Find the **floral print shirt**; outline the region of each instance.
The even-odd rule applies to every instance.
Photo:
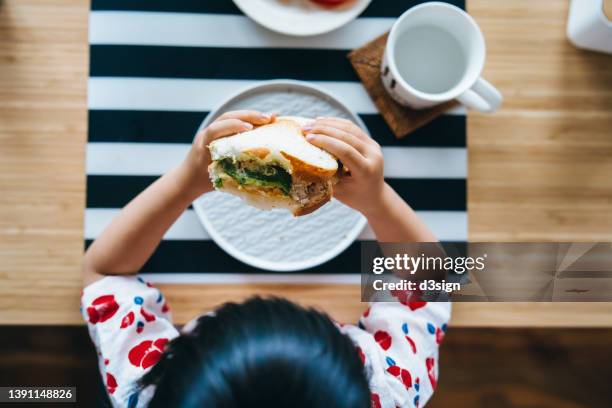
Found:
[[[135,386],[144,373],[160,359],[166,343],[181,334],[173,325],[168,305],[162,293],[138,276],[108,276],[84,288],[82,299],[82,315],[87,323],[90,335],[98,353],[100,370],[113,406],[118,407],[146,407],[154,392],[152,388],[138,392]],[[417,407],[424,406],[435,390],[438,376],[438,349],[446,331],[451,309],[450,303],[430,303],[410,300],[405,294],[399,294],[397,303],[372,303],[357,325],[339,325],[339,329],[353,340],[369,380],[373,408]]]

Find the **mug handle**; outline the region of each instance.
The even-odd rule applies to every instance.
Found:
[[[503,99],[502,94],[489,82],[482,78],[478,78],[478,79],[473,86],[458,97],[457,100],[468,108],[487,113],[496,111],[501,106]]]

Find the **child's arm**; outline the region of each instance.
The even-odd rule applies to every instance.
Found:
[[[379,241],[384,242],[437,242],[436,238],[426,225],[420,220],[406,202],[384,181],[383,168],[384,162],[380,146],[355,124],[347,120],[335,118],[320,118],[315,124],[304,128],[310,142],[337,156],[350,171],[350,175],[343,179],[335,188],[334,196],[347,205],[359,211],[366,216]]]
[[[450,303],[429,303],[411,298],[410,293],[405,293],[395,302],[374,302],[361,318],[359,327],[346,325],[340,329],[355,341],[369,378],[373,406],[422,406],[428,401],[437,385],[439,346],[446,331],[451,309]],[[380,146],[353,123],[340,119],[322,118],[312,126],[304,129],[310,136],[306,136],[312,143],[329,151],[341,160],[349,169],[351,174],[337,185],[334,194],[339,200],[364,214],[381,242],[437,242],[435,236],[413,211],[383,179],[383,159]]]
[[[184,162],[154,183],[130,203],[92,245],[85,254],[83,273],[85,286],[81,299],[82,313],[99,356],[102,377],[114,406],[146,407],[151,394],[151,388],[140,392],[136,389],[137,381],[157,362],[167,342],[179,335],[171,320],[168,305],[162,293],[141,278],[129,275],[138,272],[151,255],[167,230],[195,198],[213,188],[209,180],[207,168],[211,160],[207,145],[214,139],[233,134],[252,128],[252,124],[265,124],[272,120],[271,116],[265,117],[258,112],[228,112],[197,135],[191,150]],[[103,279],[104,275],[120,275]]]
[[[227,112],[197,136],[186,160],[176,168],[156,181],[127,205],[86,252],[83,270],[85,287],[106,275],[124,275],[137,273],[149,258],[160,242],[164,234],[194,199],[213,189],[208,175],[207,168],[211,161],[207,145],[215,139],[252,129],[254,125],[262,125],[274,120],[272,116],[253,111]]]

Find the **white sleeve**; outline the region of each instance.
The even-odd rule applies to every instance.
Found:
[[[437,384],[439,347],[446,331],[452,304],[443,302],[437,303],[418,302],[386,303],[373,303],[362,317],[358,326],[343,326],[342,331],[349,335],[357,345],[368,376],[372,393],[372,404],[373,408],[422,407],[430,399]]]
[[[167,303],[162,293],[140,277],[132,276],[123,277],[106,277],[88,286],[84,289],[81,301],[81,312],[87,324],[90,335],[98,353],[100,370],[113,406],[118,407],[140,407],[146,405],[151,395],[137,395],[135,388],[136,382],[159,360],[167,342],[177,336],[178,332],[172,323]]]

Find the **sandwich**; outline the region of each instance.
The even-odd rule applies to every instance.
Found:
[[[270,124],[258,127],[253,130],[213,141],[209,146],[212,158],[212,162],[208,170],[215,189],[241,197],[248,204],[264,210],[279,208],[287,209],[295,216],[303,216],[313,212],[331,200],[333,193],[333,187],[339,179],[339,163],[334,156],[308,142],[302,132],[302,126],[314,121],[297,117],[280,117]]]

